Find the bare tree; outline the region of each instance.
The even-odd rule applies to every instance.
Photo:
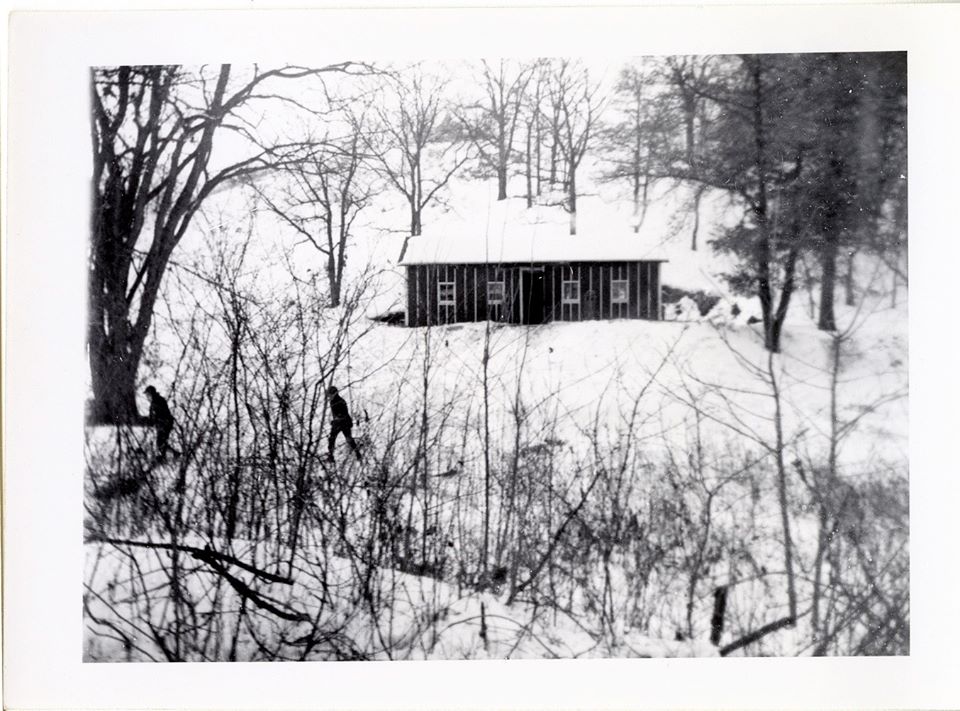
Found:
[[[599,85],[590,79],[588,70],[581,63],[561,58],[552,64],[548,89],[549,101],[557,115],[556,132],[557,146],[565,166],[566,209],[570,216],[570,235],[576,235],[577,193],[576,173],[590,144],[595,129],[600,106],[598,94]]]
[[[664,151],[657,172],[704,189],[722,190],[743,204],[744,220],[714,241],[714,245],[739,257],[740,266],[729,282],[736,290],[755,294],[761,302],[767,349],[778,350],[783,324],[795,286],[796,270],[803,254],[814,254],[820,265],[819,328],[834,329],[834,290],[842,248],[847,251],[847,291],[853,295],[853,255],[874,236],[884,235],[877,243],[896,247],[906,232],[902,168],[905,151],[905,66],[902,54],[881,52],[875,56],[817,55],[749,55],[701,60],[674,58],[668,62],[670,82],[678,96],[684,138],[677,149]]]
[[[410,236],[420,235],[422,230],[422,215],[424,208],[434,200],[469,157],[455,141],[451,141],[447,131],[448,107],[444,94],[447,82],[425,72],[423,66],[419,65],[397,73],[388,80],[386,99],[376,110],[382,142],[368,141],[368,149],[377,159],[380,171],[386,180],[403,195],[409,206],[410,214]]]
[[[667,156],[660,175],[703,184],[735,196],[745,208],[743,221],[714,240],[715,247],[734,253],[741,261],[736,272],[727,276],[731,287],[745,293],[755,293],[760,300],[766,347],[773,352],[779,352],[780,337],[795,284],[797,263],[808,235],[803,174],[808,137],[802,128],[803,108],[793,101],[805,75],[795,58],[747,55],[727,60],[708,87],[697,90],[719,106],[723,119],[711,133],[710,145],[692,166],[684,159]],[[788,90],[783,76],[795,77]]]
[[[684,131],[684,159],[690,171],[695,171],[703,141],[706,105],[703,94],[710,81],[711,57],[673,56],[666,58],[663,70],[666,78],[679,101]],[[701,200],[707,186],[701,182],[695,187],[692,205],[694,223],[692,228],[691,249],[696,251],[699,228],[699,209]]]
[[[270,88],[276,80],[292,80],[354,70],[354,64],[344,63],[314,69],[298,67],[236,71],[228,64],[191,70],[175,66],[129,66],[93,69],[91,73],[93,177],[87,341],[94,401],[91,419],[102,422],[129,422],[138,419],[135,396],[137,372],[160,286],[171,257],[205,199],[220,187],[288,162],[302,147],[297,143],[278,140],[266,143],[254,127],[256,105],[266,102],[291,102]],[[216,136],[228,131],[240,136],[249,147],[246,157],[220,165],[212,161]]]
[[[464,105],[458,111],[458,118],[467,137],[477,149],[482,164],[494,171],[497,178],[498,200],[507,199],[507,186],[511,164],[514,160],[515,135],[520,119],[528,85],[536,70],[536,64],[511,62],[504,58],[492,64],[486,60],[481,60],[481,70],[477,83],[483,90],[483,98]]]
[[[653,157],[665,153],[662,144],[666,131],[665,122],[659,114],[659,103],[655,94],[653,69],[648,60],[640,64],[626,67],[622,70],[615,88],[616,100],[613,106],[621,116],[619,120],[603,129],[601,133],[601,151],[612,166],[601,174],[601,179],[607,181],[626,181],[630,185],[633,207],[633,230],[638,233],[646,214],[649,189],[653,180]]]
[[[865,57],[833,53],[810,58],[806,64],[817,79],[808,89],[807,96],[812,108],[810,119],[818,137],[809,160],[812,170],[811,201],[816,208],[813,221],[818,234],[816,249],[821,268],[819,329],[833,331],[837,326],[834,305],[834,295],[841,258],[846,262],[844,283],[847,305],[854,305],[854,257],[861,248],[894,247],[894,253],[900,252],[898,242],[905,234],[905,182],[903,178],[906,159],[906,58],[902,53],[879,53]]]
[[[130,658],[182,661],[255,659],[362,658],[367,651],[352,638],[351,621],[366,614],[367,600],[385,594],[380,581],[363,574],[342,579],[331,573],[326,552],[318,561],[315,552],[341,537],[337,519],[343,506],[356,506],[358,497],[344,484],[330,481],[322,503],[318,502],[316,473],[322,448],[323,383],[341,368],[346,354],[366,333],[356,305],[366,285],[360,282],[345,294],[344,310],[332,313],[322,308],[323,295],[312,283],[293,280],[293,294],[279,301],[246,265],[252,229],[243,241],[222,229],[214,246],[213,274],[191,269],[189,279],[164,298],[194,304],[186,322],[163,323],[182,350],[177,392],[184,454],[174,465],[174,476],[145,460],[133,428],[116,428],[118,435],[133,439],[113,452],[124,486],[117,487],[94,449],[89,460],[87,542],[100,564],[91,570],[84,599],[85,617],[93,639],[120,641]],[[365,529],[339,542],[350,565],[363,570],[378,563],[366,557]],[[296,590],[293,575],[309,569],[309,592]],[[341,593],[345,586],[357,591],[348,603]],[[123,589],[122,600],[112,593]]]
[[[522,111],[526,130],[526,141],[524,157],[527,207],[532,207],[534,200],[534,195],[540,196],[542,192],[542,162],[543,134],[543,113],[541,104],[543,99],[545,80],[544,70],[545,62],[540,59],[536,64],[530,80],[533,84],[533,90],[528,90]]]
[[[364,115],[349,117],[347,135],[335,138],[327,137],[317,143],[309,155],[285,168],[281,174],[287,179],[278,196],[273,198],[267,190],[258,188],[258,192],[274,214],[324,257],[330,306],[336,307],[340,305],[352,227],[356,219],[377,193],[377,187],[367,169],[368,158],[362,149],[366,129]]]
[[[896,462],[874,463],[865,481],[861,481],[841,462],[840,453],[865,419],[907,396],[907,386],[877,389],[869,402],[858,403],[855,408],[845,407],[845,371],[858,352],[856,335],[872,314],[863,296],[848,324],[830,334],[825,365],[820,369],[828,377],[829,425],[820,439],[825,440],[826,452],[816,450],[799,452],[792,465],[809,493],[817,525],[817,542],[810,568],[810,646],[815,657],[826,654],[842,634],[854,635],[853,649],[866,654],[904,653],[908,647],[909,591],[907,569],[908,497],[905,473]],[[869,284],[876,283],[879,272],[877,268]],[[888,376],[896,375],[898,368],[892,365]]]

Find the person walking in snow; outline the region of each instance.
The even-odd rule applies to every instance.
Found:
[[[177,453],[169,444],[169,440],[175,421],[165,398],[161,396],[154,386],[150,385],[144,391],[150,399],[148,421],[156,430],[157,461],[164,461],[168,451],[173,452],[176,457]]]
[[[359,448],[352,435],[353,421],[346,402],[339,394],[338,389],[334,386],[329,386],[326,391],[331,413],[331,428],[328,440],[328,458],[334,462],[334,450],[337,437],[342,432],[347,442],[354,452],[358,461],[363,461]]]

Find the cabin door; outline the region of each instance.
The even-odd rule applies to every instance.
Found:
[[[521,307],[520,322],[524,324],[539,324],[544,322],[544,271],[540,270],[525,269],[520,272],[521,279],[520,284]]]

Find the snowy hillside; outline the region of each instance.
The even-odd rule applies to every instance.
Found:
[[[771,77],[788,76],[814,100],[846,105],[849,93],[816,94],[814,76],[846,77],[831,56],[779,58],[665,58],[653,74],[622,71],[607,104],[584,67],[563,59],[514,66],[513,119],[476,113],[485,97],[440,97],[474,86],[429,74],[429,63],[382,74],[331,67],[324,108],[272,126],[268,139],[303,130],[308,138],[240,162],[215,189],[176,204],[198,208],[190,221],[161,201],[139,222],[173,238],[157,247],[145,232],[114,260],[137,281],[128,287],[101,264],[104,333],[91,318],[91,423],[86,430],[84,659],[90,661],[204,661],[900,654],[909,653],[908,321],[905,276],[905,175],[891,164],[838,177],[838,166],[867,166],[874,153],[837,162],[841,148],[896,145],[898,95],[871,96],[861,110],[890,109],[863,140],[808,139],[838,122],[806,115]],[[501,275],[467,285],[453,264],[504,266]],[[742,101],[781,101],[741,115],[723,103],[737,90]],[[488,85],[507,82],[508,63],[481,64]],[[269,117],[247,113],[241,90],[234,119],[251,128]],[[115,105],[114,74],[101,76],[104,111]],[[901,72],[902,57],[883,55],[874,71]],[[424,276],[408,302],[407,265]],[[524,82],[538,82],[534,106],[521,102]],[[108,255],[122,224],[99,235]],[[688,91],[693,82],[718,82],[711,94]],[[252,83],[284,78],[251,68]],[[125,396],[116,396],[115,370],[126,374]],[[115,345],[127,328],[141,339]],[[521,133],[492,135],[510,123]],[[415,319],[422,305],[437,317]]]
[[[216,646],[195,648],[190,657],[261,659],[260,638],[281,657],[435,658],[705,655],[718,653],[706,640],[713,587],[731,584],[726,642],[760,610],[782,606],[783,579],[761,575],[781,566],[773,460],[768,448],[777,435],[766,352],[756,325],[737,319],[678,321],[601,321],[531,327],[469,324],[415,330],[367,321],[362,302],[357,312],[327,309],[312,338],[320,360],[291,361],[282,353],[302,336],[295,330],[274,332],[273,342],[251,343],[250,359],[263,347],[283,360],[297,415],[271,445],[270,420],[256,414],[275,390],[245,391],[239,441],[226,431],[202,435],[204,389],[172,393],[184,423],[183,441],[198,437],[193,458],[154,468],[139,462],[149,433],[133,433],[133,467],[146,467],[130,495],[109,492],[116,452],[112,437],[91,433],[89,507],[98,523],[87,546],[88,630],[137,618],[153,577],[126,589],[130,565],[154,571],[157,586],[172,585],[170,551],[138,548],[139,542],[165,540],[163,521],[137,524],[128,507],[181,506],[197,548],[212,547],[277,573],[287,570],[279,526],[297,510],[296,497],[307,496],[290,584],[265,584],[234,568],[241,584],[304,619],[274,622],[262,610],[253,629],[218,636]],[[907,456],[907,344],[904,306],[890,310],[876,298],[873,312],[844,347],[841,397],[833,402],[840,420],[856,423],[837,449],[837,465],[853,485],[892,482]],[[797,310],[785,335],[784,354],[773,361],[789,459],[819,468],[831,422],[831,340]],[[322,460],[323,423],[302,409],[323,373],[339,385],[355,416],[367,461],[359,467],[341,442],[335,469]],[[279,508],[255,526],[262,539],[237,531],[229,543],[221,524],[203,524],[203,498],[227,496],[232,476],[239,476],[241,500],[248,486],[282,486],[266,503]],[[188,554],[180,557],[193,615],[218,609],[224,631],[235,626],[240,595]],[[85,646],[86,659],[164,658],[164,652],[138,632],[125,637],[94,635]],[[493,547],[509,562],[514,545],[527,549],[491,583],[478,577],[484,509],[492,508]],[[795,543],[801,551],[816,548],[815,520],[800,479],[793,477]],[[537,571],[559,532],[585,554]],[[606,563],[602,549],[593,552],[599,525],[626,536]],[[566,599],[559,607],[527,599],[527,579]],[[339,343],[348,347],[330,373],[321,356]],[[795,653],[782,635],[760,647],[770,653]],[[124,546],[96,542],[110,530],[126,530]],[[384,601],[374,614],[357,603],[372,593]],[[718,538],[704,549],[698,532],[705,522]],[[355,576],[373,561],[374,579],[361,584]],[[231,358],[225,353],[220,376],[229,374]],[[332,592],[318,599],[318,579]],[[319,635],[315,645],[289,641]],[[491,353],[484,376],[484,345]]]

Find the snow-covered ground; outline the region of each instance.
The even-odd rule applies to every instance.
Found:
[[[512,418],[518,409],[524,412],[523,441],[525,451],[558,446],[571,463],[584,459],[597,441],[614,451],[626,428],[626,415],[639,404],[635,433],[645,462],[664,462],[672,452],[689,452],[693,439],[701,439],[714,457],[732,445],[756,452],[762,449],[748,437],[773,442],[772,401],[762,379],[751,368],[765,369],[768,360],[755,325],[736,324],[720,326],[705,322],[598,321],[548,324],[540,327],[498,326],[490,331],[489,393],[491,450],[508,458],[516,431]],[[342,390],[355,412],[367,412],[372,420],[357,427],[376,457],[378,435],[400,410],[413,417],[420,406],[416,380],[429,358],[428,395],[431,410],[444,416],[430,455],[438,473],[458,467],[456,484],[442,484],[435,494],[434,521],[453,539],[455,525],[480,526],[479,515],[463,514],[463,508],[479,512],[482,505],[483,462],[479,415],[483,398],[482,361],[486,324],[464,324],[427,330],[381,325],[370,326],[351,354],[349,376]],[[518,602],[507,605],[503,594],[472,590],[423,577],[381,570],[390,580],[391,613],[386,618],[351,617],[345,635],[368,650],[381,647],[370,636],[380,623],[389,626],[391,657],[429,658],[705,655],[717,652],[701,638],[691,643],[672,642],[670,636],[683,612],[668,612],[651,622],[656,638],[647,630],[622,629],[613,642],[583,628],[577,621]],[[907,369],[903,312],[877,312],[854,337],[857,353],[843,371],[840,410],[844,421],[865,415],[839,452],[842,469],[858,477],[882,476],[872,463],[907,460],[907,411],[905,397],[864,415],[869,405],[905,389]],[[829,338],[811,326],[789,328],[775,365],[785,405],[785,435],[791,458],[822,451],[829,426]],[[119,552],[107,543],[88,543],[88,589],[123,598],[116,581],[128,580],[131,556],[163,579],[165,568],[154,551]],[[267,592],[310,615],[311,552],[303,551],[304,580],[292,586],[270,586]],[[145,658],[113,637],[89,636],[85,655],[90,659]],[[756,519],[761,530],[776,532],[779,524],[772,495],[766,492]],[[197,596],[227,615],[222,622],[228,629],[238,601],[225,597]],[[754,547],[754,556],[766,566],[777,565],[778,547],[768,541]],[[329,550],[323,557],[326,577],[350,566]],[[633,472],[644,487],[656,487],[661,474],[656,467]],[[208,571],[187,575],[187,584],[205,587],[214,576]],[[812,528],[797,522],[800,545],[816,540]],[[709,613],[709,599],[696,603],[701,626]],[[480,602],[484,603],[486,643],[480,637]],[[259,658],[256,649],[239,649],[237,658]],[[106,610],[92,601],[91,614],[101,620]],[[143,638],[150,659],[163,656]],[[628,596],[629,583],[624,580],[617,595]],[[428,609],[431,634],[422,634]],[[737,509],[728,510],[732,531]],[[698,422],[693,407],[705,414]],[[340,457],[350,457],[342,443]]]
[[[293,583],[262,586],[259,592],[285,611],[305,616],[301,621],[280,622],[282,638],[293,642],[276,645],[291,659],[329,658],[334,644],[321,642],[324,632],[334,628],[365,659],[488,659],[717,656],[717,648],[704,641],[680,641],[653,639],[635,630],[625,630],[612,649],[571,617],[523,603],[508,605],[495,593],[458,590],[455,585],[382,568],[374,585],[384,597],[389,590],[391,605],[383,610],[356,610],[357,580],[350,561],[307,546],[301,551],[300,570]],[[133,554],[120,553],[110,544],[88,543],[85,579],[90,589],[103,592],[85,595],[88,618],[107,619],[131,611],[140,589],[163,588],[167,578],[153,551],[135,550]],[[190,607],[194,619],[215,614],[222,629],[235,630],[242,598],[232,589],[216,590],[218,575],[198,569],[183,576],[188,595],[200,603]],[[107,634],[87,637],[83,657],[90,661],[163,661],[164,650],[147,634],[133,636],[133,643]],[[235,642],[229,633],[209,646],[211,657],[227,657],[227,648],[216,649],[215,645],[233,646],[236,659],[255,660],[269,657],[257,647],[256,639],[277,639],[277,621],[265,614],[252,629],[239,631]],[[234,549],[240,559],[251,560],[256,549],[238,546]],[[149,572],[143,580],[132,581],[129,572],[133,566]],[[305,638],[316,634],[318,648],[312,655]],[[163,620],[162,601],[157,601],[154,625]],[[329,594],[316,587],[321,578]]]
[[[613,426],[621,409],[644,393],[643,411],[659,414],[654,427],[665,435],[662,446],[669,446],[671,436],[683,436],[682,423],[694,403],[723,421],[720,396],[736,391],[743,423],[760,437],[772,436],[772,396],[763,381],[769,358],[762,345],[762,326],[737,320],[717,325],[707,318],[691,322],[616,320],[545,324],[533,327],[495,325],[490,334],[492,392],[497,412],[507,412],[519,378],[523,398],[534,403],[552,396],[565,416],[560,437],[571,440],[600,414],[602,422]],[[840,419],[850,419],[873,402],[906,391],[908,370],[906,324],[903,307],[874,312],[845,349],[839,400]],[[795,435],[814,438],[829,431],[831,338],[803,318],[784,333],[782,353],[772,360],[787,409],[788,440]],[[395,383],[422,369],[425,330],[379,326],[372,328],[351,356],[351,373],[357,381],[345,391],[348,398],[374,411],[392,398]],[[470,404],[480,397],[486,324],[476,323],[432,328],[429,337],[432,370],[429,387],[444,397]],[[868,455],[901,457],[906,455],[907,421],[906,398],[900,398],[864,419],[841,454],[850,465],[865,461]],[[736,434],[731,420],[729,429],[720,421],[712,425],[717,437]]]
[[[355,433],[366,442],[368,461],[416,472],[418,436],[430,443],[425,466],[439,479],[429,498],[430,515],[458,563],[475,565],[486,472],[529,472],[547,460],[556,476],[539,494],[562,494],[566,513],[592,478],[623,463],[631,494],[607,491],[571,524],[587,536],[590,515],[602,521],[621,503],[630,515],[669,527],[673,509],[654,515],[647,505],[690,507],[695,521],[715,494],[722,503],[713,513],[721,549],[738,551],[736,560],[715,556],[703,570],[693,541],[683,532],[652,531],[673,546],[652,573],[619,552],[603,567],[595,557],[578,562],[593,578],[563,584],[571,592],[566,613],[521,599],[508,601],[507,587],[374,565],[375,584],[360,585],[357,557],[322,539],[321,527],[307,525],[289,583],[260,585],[259,592],[304,619],[282,622],[263,614],[251,628],[240,630],[241,594],[194,558],[181,577],[192,603],[192,621],[176,619],[176,625],[216,620],[208,658],[265,659],[264,641],[287,657],[433,658],[709,655],[717,649],[705,642],[712,586],[743,578],[745,566],[756,572],[731,593],[732,614],[745,626],[764,624],[783,598],[783,580],[765,577],[780,565],[779,521],[769,454],[777,436],[776,404],[786,460],[824,466],[835,407],[839,423],[849,423],[836,452],[837,468],[851,481],[882,480],[891,469],[905,473],[908,454],[908,356],[906,296],[893,307],[887,294],[866,293],[857,307],[837,306],[841,330],[851,327],[834,370],[831,335],[818,330],[807,309],[810,297],[803,288],[795,293],[778,356],[764,351],[756,301],[730,293],[722,277],[731,264],[706,243],[713,230],[737,218],[724,199],[708,195],[702,203],[701,248],[691,252],[683,191],[665,189],[655,193],[638,236],[668,259],[661,275],[665,286],[717,296],[718,303],[705,317],[688,297],[662,321],[596,321],[525,326],[474,323],[415,330],[368,320],[403,307],[404,280],[397,265],[407,217],[399,201],[384,199],[359,223],[347,263],[347,287],[369,277],[354,315],[345,307],[323,310],[309,352],[323,355],[340,335],[349,346],[333,372],[311,355],[296,364],[304,398],[316,382],[335,380],[359,421]],[[162,392],[174,392],[174,410],[182,416],[192,383],[206,377],[192,360],[181,363],[184,342],[166,331],[198,314],[212,346],[203,356],[213,372],[228,369],[228,339],[213,289],[190,275],[198,270],[224,281],[234,263],[233,284],[249,297],[264,329],[293,308],[324,265],[306,244],[294,248],[278,223],[235,192],[226,192],[196,227],[178,259],[191,267],[168,281],[147,363]],[[139,615],[170,621],[171,552],[92,541],[87,543],[87,660],[163,659],[166,655],[149,621],[127,624]],[[454,199],[425,213],[426,231],[456,239],[494,235],[506,216],[524,211],[519,197],[497,206],[488,183],[453,182]],[[579,234],[631,234],[632,207],[601,192],[582,198]],[[558,522],[531,510],[529,541],[502,510],[493,519],[513,545],[532,549],[513,577],[536,576],[535,562],[558,530]],[[229,548],[237,558],[279,568],[283,546],[190,529],[195,547]],[[90,432],[90,480],[106,475],[116,457],[109,433]],[[816,544],[816,531],[796,481],[796,544],[802,559]],[[197,502],[229,474],[196,466],[185,473],[189,500]],[[634,605],[638,576],[671,599],[645,603],[641,617],[607,617]],[[161,467],[150,474],[170,507],[185,498],[173,487],[174,467]],[[296,343],[295,327],[281,324],[268,350]],[[361,505],[349,539],[358,545],[371,519]],[[139,542],[169,539],[160,527],[123,536]],[[567,218],[560,208],[542,208],[537,218],[555,226]],[[747,462],[745,475],[724,483],[731,461]],[[418,518],[423,512],[415,491],[400,501]],[[512,495],[503,478],[493,494],[498,507]],[[767,651],[787,654],[801,649],[782,639]],[[241,236],[255,236],[241,263],[236,252]],[[429,412],[426,432],[402,429]],[[685,565],[698,561],[689,601]],[[372,588],[384,606],[358,604]],[[699,634],[692,642],[672,639],[690,626]],[[691,477],[683,493],[669,493],[681,476]],[[308,434],[322,441],[324,424],[317,419]],[[309,644],[319,629],[341,636]],[[245,447],[255,434],[247,429],[236,437]],[[246,423],[251,429],[257,417],[249,403]],[[594,591],[606,594],[597,613]]]

